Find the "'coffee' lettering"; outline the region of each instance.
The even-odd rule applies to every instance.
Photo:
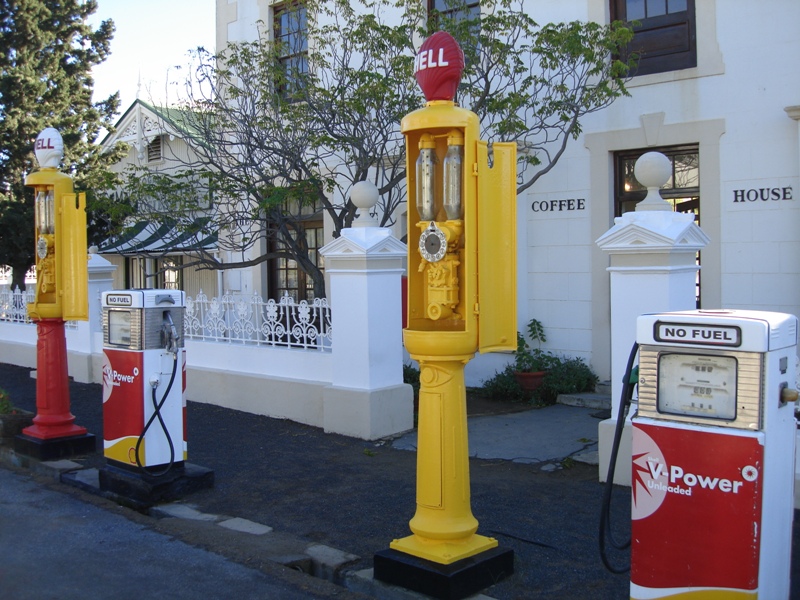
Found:
[[[532,210],[535,212],[556,212],[582,210],[585,210],[585,199],[581,198],[576,199],[566,199],[534,201],[532,204]]]

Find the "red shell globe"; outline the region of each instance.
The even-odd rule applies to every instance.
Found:
[[[440,31],[435,33],[424,41],[415,59],[415,75],[418,83],[427,101],[442,100],[454,100],[465,64],[464,54],[457,41],[448,32]]]

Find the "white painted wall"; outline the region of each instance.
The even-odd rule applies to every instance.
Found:
[[[631,96],[584,120],[584,134],[570,145],[558,165],[519,199],[519,329],[533,316],[543,322],[548,335],[547,350],[587,358],[602,380],[610,377],[610,303],[608,259],[593,243],[612,226],[612,151],[699,142],[701,157],[701,227],[712,238],[702,257],[703,306],[767,310],[800,314],[800,149],[798,124],[786,114],[785,107],[800,105],[800,70],[789,66],[800,53],[797,25],[800,21],[800,4],[794,0],[774,0],[768,8],[744,0],[696,2],[698,57],[697,68],[634,78],[629,84]],[[608,0],[526,0],[525,7],[538,23],[587,19],[608,22]],[[256,10],[257,0],[219,0],[223,5],[238,7],[238,23],[225,26],[230,39],[246,39]],[[508,355],[477,356],[466,368],[467,385],[476,385],[503,367]],[[792,200],[735,203],[734,189],[792,188]],[[583,210],[533,212],[533,202],[585,198]]]

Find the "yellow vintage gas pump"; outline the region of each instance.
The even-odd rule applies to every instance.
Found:
[[[35,153],[41,169],[28,174],[25,184],[35,189],[35,241],[36,284],[34,301],[27,306],[29,317],[37,323],[37,413],[31,426],[24,429],[14,442],[18,452],[46,460],[94,451],[95,439],[85,428],[74,424],[75,418],[70,412],[66,342],[64,328],[64,320],[88,320],[88,262],[85,203],[85,194],[74,194],[71,178],[57,170],[63,154],[63,141],[57,130],[49,127],[40,133],[35,142]]]
[[[47,128],[36,139],[36,152],[41,168],[27,176],[25,184],[34,188],[35,204],[36,273],[37,277],[35,301],[28,305],[29,316],[34,320],[52,318],[68,320],[88,320],[88,261],[86,228],[85,193],[75,194],[71,177],[57,170],[63,148],[60,134],[54,128]]]
[[[417,78],[428,101],[425,107],[406,116],[400,125],[406,139],[408,208],[408,326],[404,331],[404,345],[420,367],[416,513],[409,523],[413,535],[392,541],[390,549],[375,555],[375,578],[436,595],[413,570],[422,567],[443,585],[452,583],[454,569],[441,569],[472,557],[476,565],[484,553],[491,564],[485,571],[497,580],[513,572],[513,551],[498,548],[497,540],[477,534],[478,524],[471,511],[464,366],[478,352],[516,349],[516,145],[496,142],[491,148],[493,163],[490,169],[488,143],[479,139],[479,122],[476,114],[457,106],[453,100],[464,64],[462,51],[450,35],[440,31],[425,41],[417,57]],[[471,575],[473,592],[494,583]],[[404,559],[402,554],[419,558],[424,566]]]

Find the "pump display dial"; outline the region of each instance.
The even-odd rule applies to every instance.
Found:
[[[131,346],[131,310],[113,310],[108,312],[108,344],[118,346]]]
[[[663,353],[658,358],[658,385],[657,406],[658,412],[691,417],[701,417],[725,420],[732,420],[736,418],[737,380],[737,359],[730,356],[699,355],[679,353]]]
[[[435,222],[431,221],[430,226],[422,232],[419,242],[419,249],[422,256],[427,262],[437,262],[443,259],[447,251],[447,241],[445,236],[441,229],[436,226]]]
[[[37,241],[37,255],[41,261],[47,256],[48,252],[48,244],[46,239],[41,235]]]

